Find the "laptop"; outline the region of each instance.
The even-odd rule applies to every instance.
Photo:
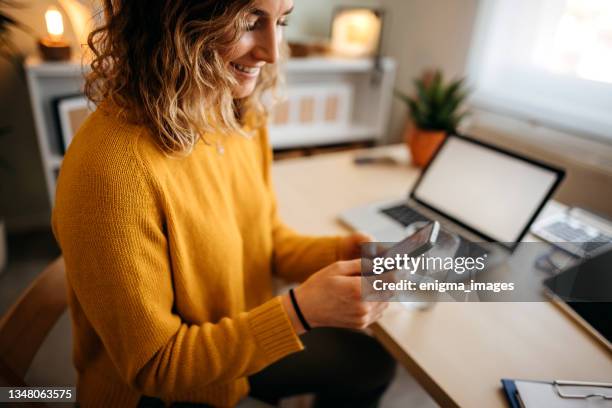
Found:
[[[413,231],[413,226],[423,221],[434,220],[439,221],[444,230],[457,234],[463,242],[495,242],[509,250],[513,251],[559,185],[565,174],[563,170],[483,142],[468,136],[452,134],[447,137],[419,178],[406,199],[378,202],[350,209],[340,214],[340,221],[355,230],[369,234],[380,242],[398,242]]]
[[[567,252],[579,258],[585,258],[602,251],[608,250],[612,249],[612,221],[606,219],[581,208],[574,207],[564,212],[555,214],[537,222],[531,227],[531,233],[538,237]]]

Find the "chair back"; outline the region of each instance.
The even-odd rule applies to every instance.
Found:
[[[0,321],[0,386],[26,386],[24,378],[37,352],[47,336],[67,308],[67,289],[63,257],[60,257],[48,265],[12,306]]]

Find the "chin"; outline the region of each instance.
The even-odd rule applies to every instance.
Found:
[[[245,98],[249,96],[254,92],[256,84],[256,81],[249,81],[249,83],[244,84],[240,84],[233,89],[232,90],[232,94],[235,99],[240,99]]]

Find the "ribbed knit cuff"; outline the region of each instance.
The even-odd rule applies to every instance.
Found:
[[[301,350],[304,348],[294,329],[281,301],[280,297],[276,297],[254,309],[249,312],[249,324],[258,345],[265,353],[270,363],[274,362],[287,355]]]

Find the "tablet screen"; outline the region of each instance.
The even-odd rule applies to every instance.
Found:
[[[612,342],[612,326],[609,321],[612,314],[612,249],[567,269],[551,278],[545,280],[544,285],[590,325],[609,341]]]

